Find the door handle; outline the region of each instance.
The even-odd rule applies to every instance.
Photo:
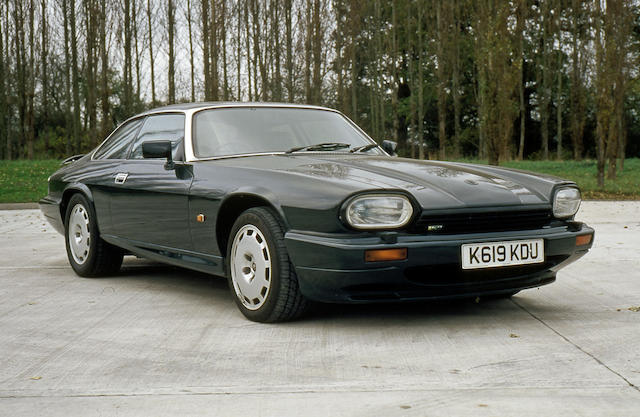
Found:
[[[115,177],[115,183],[118,184],[124,184],[128,176],[128,173],[117,173]]]

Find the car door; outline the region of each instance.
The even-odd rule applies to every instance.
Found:
[[[82,182],[88,185],[91,189],[99,230],[104,235],[114,235],[114,230],[111,218],[111,195],[115,172],[118,172],[120,164],[126,160],[130,148],[145,118],[137,118],[125,122],[114,131],[94,153],[91,161],[87,166],[86,171],[82,173]]]
[[[183,143],[185,118],[184,114],[169,113],[153,115],[147,117],[130,149],[128,159],[118,166],[118,172],[114,173],[111,200],[111,217],[116,236],[128,240],[132,245],[159,250],[170,249],[191,250],[191,241],[188,222],[188,194],[192,179],[192,168],[179,161],[184,161]],[[166,159],[145,159],[142,155],[142,142],[156,140],[171,140],[174,160],[178,161],[173,169],[165,167]]]

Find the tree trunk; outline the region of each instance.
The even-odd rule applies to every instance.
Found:
[[[254,95],[256,100],[266,100],[267,88],[267,76],[262,54],[261,39],[260,8],[257,0],[252,0],[251,4],[252,26],[253,65],[254,71],[254,78],[253,82],[254,86]],[[260,94],[258,91],[258,75],[260,75],[261,84],[260,87]]]
[[[322,56],[322,43],[324,39],[322,28],[320,13],[320,6],[321,0],[313,0],[312,23],[312,31],[313,35],[311,40],[312,46],[313,63],[312,66],[313,70],[312,81],[312,103],[320,105],[322,101],[322,76],[321,72]]]
[[[520,128],[519,137],[518,160],[523,160],[526,135],[526,117],[525,94],[525,78],[524,67],[525,63],[524,42],[525,34],[524,34],[526,14],[526,5],[523,1],[518,4],[517,25],[517,32],[519,47],[519,80],[518,84],[519,96],[519,106]]]
[[[551,49],[552,43],[550,3],[546,1],[541,3],[541,16],[542,34],[541,43],[542,59],[541,78],[541,84],[539,93],[540,97],[539,109],[541,120],[541,127],[542,157],[545,161],[549,159],[549,122],[550,116],[549,111],[551,95]]]
[[[562,61],[562,52],[558,50],[558,69],[557,73],[558,81],[557,104],[557,143],[557,160],[561,161],[564,157],[562,155],[563,151],[562,144],[563,146],[562,137],[563,133],[562,116],[562,81],[563,75],[562,68],[563,70]]]
[[[461,104],[460,81],[460,43],[461,11],[460,0],[455,0],[453,4],[454,10],[453,23],[454,23],[452,45],[451,49],[453,54],[452,65],[452,91],[454,111],[454,130],[453,149],[454,157],[459,158],[461,155]]]
[[[595,25],[595,67],[596,73],[596,90],[597,112],[596,116],[597,122],[596,126],[597,160],[597,184],[600,189],[604,189],[605,150],[605,136],[608,132],[607,125],[608,123],[607,116],[610,112],[607,99],[608,97],[606,83],[607,74],[605,74],[604,55],[604,42],[601,23],[602,13],[600,2],[596,2],[596,12],[594,17]]]
[[[175,8],[172,0],[167,0],[167,14],[168,46],[168,103],[175,103],[175,64],[174,45],[175,23]]]
[[[585,103],[583,80],[584,72],[584,66],[581,64],[584,62],[582,48],[579,42],[582,32],[579,30],[581,22],[583,2],[580,0],[572,0],[572,61],[570,98],[571,104],[570,121],[571,137],[573,148],[574,160],[581,160],[583,151],[583,137],[585,121],[584,111]]]
[[[240,2],[236,2],[236,5],[235,5],[237,13],[236,20],[236,40],[235,38],[236,46],[236,80],[237,84],[236,89],[236,98],[238,101],[242,101],[241,74],[242,65],[241,60],[242,55],[241,30],[241,26],[242,18],[241,11]]]
[[[81,153],[82,151],[80,125],[80,107],[79,84],[79,77],[77,61],[77,38],[75,12],[75,0],[70,0],[69,20],[70,28],[71,52],[71,56],[72,60],[71,64],[73,107],[73,131],[75,147],[75,153]]]
[[[222,49],[223,80],[223,100],[228,101],[229,99],[228,69],[227,68],[227,48],[226,44],[227,40],[226,27],[227,16],[226,3],[227,0],[222,0],[222,18],[220,19],[221,23]]]
[[[441,1],[436,1],[435,10],[436,8],[436,27],[437,25],[436,36],[437,40],[436,45],[437,66],[436,70],[437,80],[437,97],[438,119],[438,132],[439,154],[439,159],[443,160],[446,159],[446,113],[447,101],[446,90],[448,79],[445,67],[445,50],[448,46],[447,41],[448,34],[447,33],[448,22],[445,16],[446,13],[444,9],[446,6]]]
[[[248,75],[247,79],[248,87],[248,93],[249,101],[253,101],[252,82],[252,61],[250,57],[251,35],[251,27],[249,23],[249,9],[248,4],[249,0],[244,0],[244,12],[245,34],[245,43],[247,71]]]
[[[9,143],[6,129],[8,109],[6,79],[10,77],[9,71],[10,67],[9,62],[5,62],[5,43],[2,35],[4,35],[3,28],[8,31],[8,27],[3,26],[4,24],[2,20],[3,16],[3,4],[0,4],[0,72],[3,76],[0,79],[0,146],[3,146],[0,155],[5,159],[11,159],[9,153],[10,147],[5,146]],[[8,50],[8,45],[6,47]]]
[[[15,29],[14,47],[16,71],[16,98],[18,115],[18,139],[15,150],[15,154],[18,158],[23,156],[24,139],[26,135],[25,129],[26,97],[25,71],[27,67],[24,49],[24,14],[22,2],[16,2],[14,5],[14,20],[13,24]]]
[[[49,107],[48,62],[48,35],[47,4],[46,0],[41,0],[41,49],[41,53],[40,57],[41,61],[41,84],[42,88],[41,92],[42,102],[42,118],[47,126],[49,123]],[[44,133],[44,149],[45,153],[48,153],[49,149],[49,136],[47,132]],[[2,55],[0,50],[0,57]]]
[[[293,50],[292,16],[292,0],[284,0],[285,26],[286,62],[287,82],[286,80],[287,90],[287,99],[290,103],[295,101],[294,82]]]
[[[124,69],[123,67],[124,75],[124,111],[127,116],[131,115],[133,111],[132,106],[132,68],[131,31],[131,0],[124,0]]]
[[[150,68],[151,84],[152,102],[152,106],[155,106],[157,101],[156,99],[155,78],[155,61],[153,51],[153,40],[152,17],[152,12],[151,7],[150,0],[147,0],[147,16],[148,30],[149,46]]]
[[[357,5],[359,3],[355,2],[351,4],[350,16],[351,40],[349,49],[350,53],[350,63],[351,71],[350,69],[351,99],[351,117],[355,123],[359,123],[358,104],[358,78],[359,66],[357,50],[357,34],[360,30],[360,10]]]
[[[85,106],[88,122],[88,137],[90,146],[93,147],[97,144],[97,132],[96,125],[97,121],[96,92],[96,78],[95,71],[96,67],[95,52],[95,37],[96,39],[95,25],[96,13],[95,0],[88,0],[84,2],[85,18],[85,39],[86,54],[85,61],[86,85]]]
[[[275,74],[274,79],[274,85],[272,93],[272,99],[279,102],[283,101],[282,88],[281,59],[281,49],[280,16],[281,7],[279,0],[275,0],[272,2],[273,12],[273,20],[272,31],[274,39],[274,70]]]
[[[393,140],[397,143],[399,143],[400,117],[398,110],[398,93],[400,82],[397,65],[398,49],[398,41],[397,12],[398,7],[397,0],[393,0],[391,7],[392,7],[392,40],[391,38],[392,45],[391,49],[392,61],[392,83],[393,87],[391,90],[391,102],[393,126]]]
[[[132,12],[131,21],[133,36],[133,40],[135,56],[136,85],[135,94],[134,99],[133,97],[134,107],[136,112],[140,110],[141,100],[140,96],[141,90],[140,58],[139,49],[138,27],[137,8],[137,2],[140,0],[134,0],[132,4]]]
[[[210,63],[209,28],[210,23],[209,20],[209,0],[201,0],[202,33],[203,57],[204,94],[207,101],[211,100],[211,90],[210,67]]]
[[[313,103],[311,80],[311,68],[312,52],[311,45],[312,43],[311,39],[313,35],[313,30],[311,20],[311,2],[314,0],[306,0],[305,9],[305,25],[306,33],[304,47],[304,75],[305,95],[306,103]]]
[[[73,131],[72,125],[73,121],[71,115],[71,84],[70,79],[71,63],[69,42],[70,44],[69,35],[69,10],[67,0],[62,0],[64,35],[64,53],[65,59],[64,64],[65,86],[65,117],[67,137],[65,141],[65,155],[70,156],[72,152],[72,145],[71,138],[69,134],[69,130]]]
[[[425,158],[424,144],[424,99],[423,95],[424,89],[424,78],[423,57],[424,53],[422,45],[423,45],[423,27],[422,22],[424,11],[424,7],[422,2],[419,2],[417,13],[418,17],[417,24],[417,30],[418,36],[417,40],[418,64],[417,72],[418,76],[418,98],[417,109],[418,113],[417,122],[418,144],[419,148],[418,153],[418,158],[422,160]]]
[[[210,14],[209,37],[209,55],[211,60],[209,68],[210,72],[210,83],[211,92],[210,94],[211,100],[215,101],[219,100],[219,83],[218,62],[219,54],[218,35],[220,18],[217,6],[217,0],[210,0]]]
[[[29,160],[33,159],[34,155],[35,127],[34,101],[35,95],[35,71],[35,51],[36,47],[34,38],[35,36],[34,0],[29,0],[29,50],[28,73],[26,80],[27,84],[26,93],[26,103],[27,101],[25,118],[26,144],[26,156]]]
[[[109,70],[107,45],[106,40],[106,0],[101,0],[100,11],[100,22],[99,26],[100,30],[101,81],[101,102],[102,112],[101,139],[105,139],[113,127],[110,119],[110,104],[109,99],[110,93],[108,75]]]
[[[192,26],[191,4],[191,0],[187,0],[187,19],[188,31],[189,45],[190,67],[190,75],[191,97],[191,101],[195,103],[195,74],[194,61],[193,40],[192,33],[193,35]]]
[[[4,17],[4,31],[0,30],[0,36],[4,35],[4,62],[5,68],[3,72],[2,83],[0,86],[3,90],[6,101],[4,109],[4,127],[3,132],[6,141],[4,158],[8,160],[12,160],[12,142],[11,125],[12,111],[8,108],[11,81],[12,77],[10,52],[11,46],[9,38],[11,24],[10,23],[9,0],[5,0]],[[0,20],[2,17],[0,14]]]

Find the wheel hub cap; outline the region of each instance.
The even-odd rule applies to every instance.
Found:
[[[82,204],[76,204],[73,208],[70,215],[68,225],[68,237],[70,250],[73,258],[76,263],[81,265],[87,260],[90,250],[91,238],[89,230],[89,216],[87,211]]]
[[[235,235],[232,246],[230,264],[233,285],[236,295],[245,307],[251,310],[255,310],[261,307],[265,302],[271,286],[271,258],[269,248],[263,234],[256,226],[248,224],[242,227]]]

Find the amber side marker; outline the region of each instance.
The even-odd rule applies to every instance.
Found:
[[[398,260],[403,260],[407,259],[407,248],[400,248],[396,249],[387,249],[365,250],[365,261],[368,262],[395,261]]]
[[[590,243],[592,239],[592,234],[587,234],[585,235],[581,235],[576,237],[576,246],[581,246],[586,245]]]
[[[203,214],[198,214],[196,218],[197,222],[203,223],[204,221],[205,223],[205,215]]]

